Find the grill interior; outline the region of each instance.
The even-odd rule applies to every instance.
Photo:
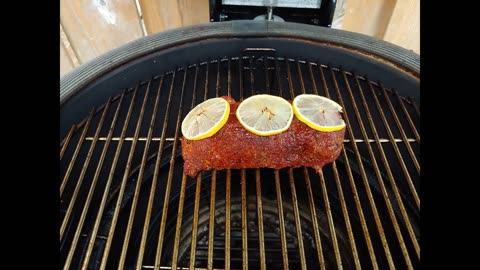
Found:
[[[420,259],[419,198],[420,111],[412,98],[400,96],[392,87],[370,81],[364,76],[314,62],[279,57],[245,56],[214,60],[176,69],[125,89],[121,95],[112,97],[102,106],[93,109],[85,120],[72,127],[60,145],[61,261],[64,268],[101,269],[175,269],[179,268],[274,269],[319,269],[346,268],[383,269],[387,268],[406,269],[418,268]],[[260,169],[205,171],[195,179],[183,175],[183,163],[179,141],[181,121],[191,108],[208,98],[227,95],[239,100],[258,93],[269,93],[291,99],[300,93],[313,93],[329,97],[342,105],[347,126],[344,149],[337,161],[325,166],[319,175],[309,168],[284,169],[280,170]]]

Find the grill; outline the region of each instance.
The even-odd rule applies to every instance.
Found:
[[[60,203],[60,258],[63,269],[417,269],[420,263],[420,199],[418,194],[420,182],[420,123],[418,77],[418,59],[397,47],[361,36],[335,30],[289,23],[259,22],[225,22],[180,29],[135,42],[85,65],[61,79]],[[347,126],[344,148],[336,161],[325,166],[319,174],[310,168],[220,170],[204,171],[194,179],[183,174],[179,125],[190,109],[208,98],[227,95],[240,100],[259,93],[268,93],[290,99],[302,93],[313,93],[329,97],[342,105]]]
[[[61,257],[64,268],[99,269],[166,269],[207,268],[246,269],[250,268],[295,269],[337,268],[354,269],[417,268],[420,260],[419,208],[420,200],[418,195],[420,166],[418,161],[420,140],[418,130],[420,114],[414,101],[365,77],[319,63],[279,57],[251,57],[245,56],[213,60],[179,68],[140,82],[117,96],[112,97],[103,105],[93,109],[86,119],[72,128],[61,144],[60,156],[61,164],[61,225],[60,229]],[[344,148],[338,160],[324,167],[319,175],[309,168],[273,170],[261,169],[206,171],[194,179],[184,175],[179,141],[181,121],[190,108],[208,98],[227,95],[239,100],[258,93],[270,93],[290,99],[301,93],[313,93],[328,96],[342,105],[347,128]]]

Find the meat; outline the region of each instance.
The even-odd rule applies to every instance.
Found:
[[[270,136],[258,136],[246,130],[238,121],[235,113],[239,103],[226,96],[231,105],[229,120],[216,134],[208,138],[194,141],[181,138],[185,174],[194,177],[201,171],[215,169],[268,168],[280,169],[287,167],[299,167],[303,166],[312,167],[318,171],[326,164],[333,162],[339,155],[342,149],[345,132],[345,128],[341,130],[332,132],[322,132],[314,130],[294,117],[289,129],[282,133]]]

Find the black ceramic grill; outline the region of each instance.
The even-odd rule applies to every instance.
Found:
[[[221,38],[205,35],[206,39],[191,41],[194,46],[210,46],[212,53],[205,56],[198,47],[187,53],[176,48],[186,46],[184,42],[112,61],[122,51],[129,51],[127,46],[62,78],[60,165],[60,247],[61,263],[64,269],[344,269],[414,269],[420,266],[420,196],[420,156],[418,71],[384,57],[325,41],[300,39],[293,30],[288,39],[271,34]],[[220,170],[204,171],[194,179],[183,174],[179,125],[190,109],[208,98],[225,95],[241,100],[258,93],[268,93],[291,99],[302,93],[320,94],[336,101],[343,107],[347,131],[341,156],[318,174],[310,168]],[[268,22],[263,24],[286,28],[294,24]],[[317,26],[297,26],[316,34]],[[332,53],[343,54],[336,64]],[[343,32],[325,29],[337,36]],[[215,51],[215,42],[224,49]],[[397,55],[410,53],[398,49]],[[353,38],[370,39],[355,34]],[[234,25],[230,22],[211,25]]]

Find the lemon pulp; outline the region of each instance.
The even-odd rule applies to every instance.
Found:
[[[294,98],[292,105],[295,116],[302,122],[306,124],[313,129],[324,132],[331,132],[343,129],[346,125],[343,119],[338,114],[342,112],[342,108],[339,104],[332,100],[322,96],[310,94],[302,94]]]
[[[261,136],[269,136],[281,133],[288,129],[290,127],[293,117],[293,112],[291,104],[283,98],[276,96],[265,94],[258,94],[250,97],[242,101],[238,107],[236,113],[237,118],[243,127],[254,134]]]
[[[228,119],[230,112],[230,104],[225,99],[218,97],[220,98],[215,98],[209,99],[199,104],[188,113],[182,122],[181,130],[184,137],[189,140],[201,140],[212,136],[220,130],[224,126]]]

